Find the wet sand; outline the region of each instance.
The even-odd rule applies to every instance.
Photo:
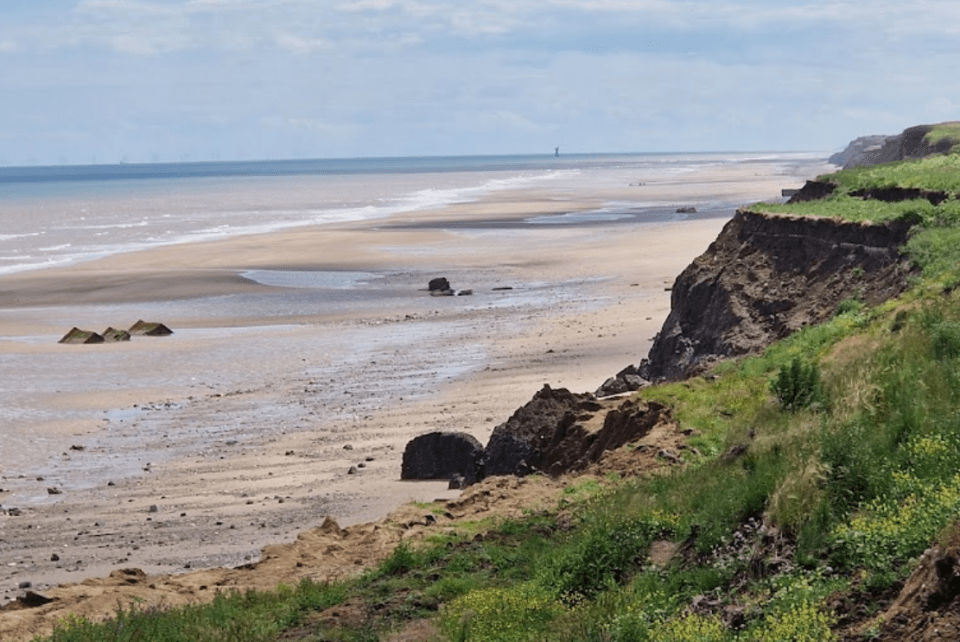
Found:
[[[15,422],[7,415],[0,466],[0,584],[0,598],[13,599],[26,581],[36,588],[105,575],[115,568],[136,567],[155,574],[239,564],[258,559],[263,545],[286,542],[332,515],[342,526],[379,519],[404,502],[457,496],[441,482],[399,482],[401,454],[408,439],[431,430],[464,430],[485,443],[492,430],[543,385],[593,391],[608,376],[643,357],[669,310],[670,286],[678,273],[713,240],[733,210],[713,205],[776,198],[783,187],[797,187],[822,168],[756,163],[703,170],[678,181],[651,185],[613,184],[543,192],[509,190],[480,201],[367,222],[334,225],[119,255],[58,270],[25,273],[0,279],[0,357],[4,365],[4,407],[17,410]],[[73,325],[95,330],[128,326],[140,318],[169,324],[176,332],[167,338],[136,337],[129,343],[86,346],[57,345],[56,340]],[[530,223],[536,217],[561,217],[632,199],[638,203],[614,220],[582,219],[573,224]],[[471,288],[473,296],[431,297],[423,289],[434,276],[446,276],[456,288]],[[668,203],[714,212],[677,221]],[[251,270],[268,270],[289,288],[262,284]],[[640,210],[641,199],[660,208]]]

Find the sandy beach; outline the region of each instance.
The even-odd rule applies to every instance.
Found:
[[[405,502],[456,497],[445,482],[400,482],[402,449],[411,437],[434,430],[465,430],[485,443],[492,430],[545,384],[590,392],[618,370],[643,358],[669,310],[670,286],[678,273],[714,239],[729,216],[704,211],[680,221],[634,218],[566,224],[530,223],[538,217],[568,216],[613,202],[656,202],[674,208],[728,200],[745,204],[778,197],[782,188],[796,188],[824,168],[756,162],[702,169],[675,181],[639,185],[615,184],[545,191],[507,189],[483,199],[379,220],[328,225],[122,254],[55,270],[25,272],[0,278],[0,350],[11,398],[36,410],[27,421],[7,426],[0,461],[0,605],[21,593],[26,582],[35,590],[135,567],[151,574],[236,566],[260,559],[263,546],[288,542],[332,516],[342,526],[378,520]],[[60,346],[56,340],[73,326],[95,330],[128,326],[139,319],[162,322],[174,329],[172,337],[136,337],[129,343]],[[472,296],[430,297],[424,288],[436,276],[446,276],[455,288],[473,290]]]

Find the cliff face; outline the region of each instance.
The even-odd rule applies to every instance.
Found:
[[[696,375],[721,359],[758,352],[768,344],[805,326],[820,323],[832,316],[841,302],[855,296],[867,303],[876,303],[901,293],[907,286],[908,266],[897,249],[906,241],[909,224],[874,225],[839,221],[831,219],[772,215],[739,210],[708,249],[680,274],[673,286],[670,313],[640,369],[640,375],[651,380],[674,380]]]
[[[901,134],[891,136],[879,135],[861,137],[851,142],[845,150],[830,157],[830,162],[846,168],[884,163],[914,158],[920,158],[934,154],[948,152],[958,141],[947,137],[931,143],[925,137],[934,129],[935,125],[919,125],[905,129]]]

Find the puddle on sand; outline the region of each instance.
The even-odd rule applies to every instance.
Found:
[[[280,287],[297,288],[347,289],[366,284],[375,279],[381,278],[381,275],[372,272],[350,271],[281,270],[249,270],[241,273],[243,277],[264,285]]]

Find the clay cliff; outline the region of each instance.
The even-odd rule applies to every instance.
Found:
[[[820,323],[835,314],[842,301],[855,298],[871,305],[897,295],[906,290],[909,267],[898,248],[907,240],[908,222],[879,225],[846,222],[824,218],[795,217],[740,210],[726,225],[714,243],[678,276],[672,289],[671,310],[647,357],[639,366],[640,375],[649,380],[676,380],[699,374],[722,359],[759,352],[770,343],[806,326]]]

